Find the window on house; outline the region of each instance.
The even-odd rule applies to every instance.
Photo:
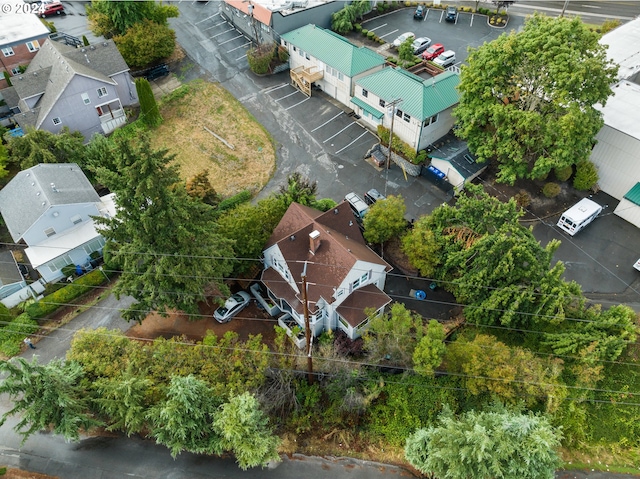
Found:
[[[97,93],[99,98],[101,98],[108,95],[108,93],[106,87],[102,87],[98,89],[97,88]]]
[[[361,283],[362,283],[366,282],[369,278],[369,272],[363,274],[360,279]]]
[[[336,298],[337,298],[341,297],[344,293],[344,289],[340,288],[338,290],[337,288],[336,294]]]
[[[360,278],[359,278],[353,282],[353,289],[355,290],[360,284]]]
[[[396,116],[400,117],[401,119],[403,116],[403,111],[399,109],[397,109],[396,112]]]
[[[411,118],[409,114],[405,113],[404,114],[404,118],[403,118],[405,122],[410,122],[410,118]]]
[[[344,79],[343,73],[338,71],[337,76],[340,81],[343,81]]]
[[[48,237],[50,237],[56,234],[56,233],[55,229],[51,227],[44,230],[45,235]]]
[[[299,55],[302,56],[304,56],[304,51],[300,49],[299,51]]]
[[[379,102],[379,106],[383,108],[387,107],[386,106],[386,102],[382,99],[380,99]]]
[[[84,104],[87,105],[91,103],[91,101],[87,93],[82,93],[81,96]]]
[[[52,118],[52,121],[54,125],[58,125],[61,124],[61,119],[59,117],[56,117]]]
[[[308,60],[310,60],[310,55],[307,53],[305,53],[305,58]]]
[[[64,255],[51,261],[48,266],[51,272],[55,272],[60,270],[66,266],[73,263],[68,253]]]
[[[366,98],[368,97],[368,91],[366,89],[362,89],[362,96]]]
[[[429,126],[431,124],[435,123],[438,119],[438,114],[437,114],[433,116],[426,119],[425,118],[424,125],[425,127]]]
[[[20,67],[16,67],[11,70],[12,75],[19,75],[21,72]]]
[[[349,324],[340,316],[338,316],[338,320],[343,329],[349,331],[351,328]]]
[[[90,254],[101,249],[104,246],[105,242],[103,238],[101,236],[90,241],[86,244],[85,244],[83,248],[86,253]]]
[[[2,52],[5,57],[13,56],[14,54],[14,52],[12,48],[10,47],[4,47],[6,48],[2,48]]]
[[[297,47],[295,46],[293,46],[293,51],[296,52],[297,51]]]
[[[39,42],[36,40],[28,42],[27,41],[26,45],[29,51],[32,52],[36,52],[39,48]]]
[[[72,217],[71,216],[70,220],[73,224],[77,224],[83,221],[80,215],[76,215]]]

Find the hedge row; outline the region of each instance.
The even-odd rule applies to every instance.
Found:
[[[62,288],[47,296],[39,301],[27,306],[26,311],[30,318],[37,321],[56,311],[61,306],[68,304],[76,298],[92,290],[106,281],[106,272],[96,269],[78,278],[72,283]]]
[[[218,211],[222,212],[228,210],[232,209],[241,204],[247,202],[251,200],[252,196],[251,192],[248,190],[243,190],[237,194],[220,202],[218,206]]]

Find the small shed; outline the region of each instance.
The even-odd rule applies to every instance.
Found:
[[[461,191],[464,187],[465,183],[469,182],[481,174],[487,167],[488,163],[478,163],[475,157],[469,150],[466,143],[456,137],[450,132],[432,145],[430,154],[431,158],[431,166],[444,173],[446,181],[453,186],[456,191]]]

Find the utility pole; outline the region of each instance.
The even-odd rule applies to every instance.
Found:
[[[391,116],[390,134],[388,151],[387,160],[387,169],[390,169],[391,163],[392,142],[393,136],[394,121],[396,114],[396,106],[403,101],[399,98],[389,103],[387,108],[390,109],[392,117]]]
[[[257,30],[255,21],[254,12],[254,6],[251,2],[248,6],[248,12],[251,18],[251,21],[255,37],[255,40],[256,48],[258,47],[260,42],[259,42]]]
[[[311,385],[314,381],[313,375],[311,334],[310,327],[307,292],[307,288],[306,273],[307,263],[305,262],[302,274],[302,284],[303,306],[305,326],[305,334],[307,354],[308,384]]]

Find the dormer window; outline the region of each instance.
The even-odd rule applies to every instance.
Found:
[[[44,234],[48,237],[50,237],[56,234],[56,233],[55,229],[51,227],[44,230]]]

